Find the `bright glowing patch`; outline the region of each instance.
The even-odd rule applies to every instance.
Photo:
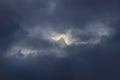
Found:
[[[58,40],[63,39],[66,45],[69,45],[73,43],[72,38],[71,39],[70,35],[64,34],[60,34],[52,37],[50,38],[55,41],[60,41]]]

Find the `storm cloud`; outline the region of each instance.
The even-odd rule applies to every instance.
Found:
[[[120,14],[119,5],[120,1],[118,0],[87,0],[0,0],[0,79],[5,80],[41,80],[39,79],[47,80],[51,80],[49,79],[56,80],[94,80],[115,80],[119,79],[120,68],[119,70],[120,62],[119,58],[120,54],[119,46],[120,48],[120,37],[119,39],[120,31],[119,22],[120,18]]]

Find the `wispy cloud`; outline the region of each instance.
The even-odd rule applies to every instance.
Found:
[[[74,28],[72,27],[68,29],[64,29],[64,31],[59,29],[59,28],[54,29],[51,24],[47,25],[48,26],[44,25],[35,26],[30,28],[31,27],[23,27],[24,32],[27,33],[24,38],[20,39],[15,45],[11,45],[13,46],[7,51],[9,52],[8,54],[12,56],[19,56],[25,58],[32,56],[34,56],[33,57],[46,55],[47,56],[53,56],[53,55],[57,57],[65,57],[65,56],[70,54],[68,53],[67,53],[65,49],[70,46],[85,46],[87,47],[91,45],[92,46],[103,43],[106,40],[111,38],[113,33],[114,33],[114,29],[109,26],[109,24],[107,24],[100,22],[94,22],[94,21],[90,23],[86,25],[85,25],[83,29],[79,28]],[[47,47],[44,46],[46,45]],[[61,41],[62,39],[62,43]],[[51,47],[48,47],[49,46]]]

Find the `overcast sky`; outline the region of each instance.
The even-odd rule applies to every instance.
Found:
[[[120,36],[119,38],[120,32],[120,0],[0,0],[0,80],[119,80],[120,78]]]

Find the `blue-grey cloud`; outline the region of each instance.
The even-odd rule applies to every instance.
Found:
[[[84,80],[114,80],[119,79],[119,73],[120,71],[119,66],[120,61],[119,56],[120,51],[119,49],[120,45],[119,30],[120,32],[119,23],[119,15],[120,11],[119,10],[120,6],[119,5],[120,1],[118,0],[78,0],[0,0],[0,58],[0,79],[3,80],[41,80],[39,79],[46,80]],[[59,36],[61,39],[58,40]]]

